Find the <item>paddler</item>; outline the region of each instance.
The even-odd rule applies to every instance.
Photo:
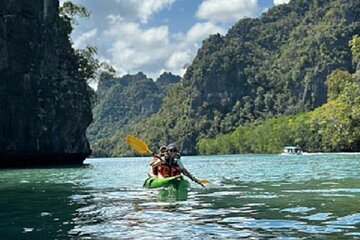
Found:
[[[165,146],[161,146],[159,149],[158,153],[155,155],[153,157],[150,162],[150,170],[148,174],[151,177],[157,177],[158,175],[158,166],[162,164],[165,160],[165,156],[167,147]]]
[[[161,178],[166,177],[179,176],[183,174],[188,177],[193,181],[198,183],[199,184],[204,187],[204,185],[187,170],[182,163],[180,159],[180,155],[177,148],[175,144],[169,144],[166,148],[166,153],[164,157],[160,158],[162,160],[154,162],[154,166],[156,166],[157,176],[157,177]]]

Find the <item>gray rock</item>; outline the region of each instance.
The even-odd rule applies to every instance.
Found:
[[[76,59],[68,37],[62,26],[58,12],[59,0],[1,0],[0,5],[0,167],[21,167],[39,165],[80,164],[91,152],[85,132],[92,120],[91,107],[88,87],[85,80],[79,75]]]

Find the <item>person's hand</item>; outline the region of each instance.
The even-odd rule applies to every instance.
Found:
[[[205,187],[205,185],[201,183],[198,179],[194,179],[196,180],[194,181],[203,187]]]
[[[150,165],[152,167],[156,167],[160,165],[161,165],[162,161],[161,159],[156,159],[156,160],[151,162]]]

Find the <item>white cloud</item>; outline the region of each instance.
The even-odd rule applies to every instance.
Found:
[[[111,14],[107,16],[107,20],[108,19],[110,24],[116,24],[116,22],[120,22],[124,20],[124,18],[119,15],[115,15]]]
[[[107,39],[107,42],[112,45],[108,48],[106,57],[115,68],[119,75],[128,74],[133,74],[141,71],[147,74],[150,78],[156,79],[163,71],[169,71],[174,74],[183,75],[185,71],[184,65],[191,63],[196,54],[198,47],[197,43],[202,41],[211,34],[219,33],[224,34],[226,30],[211,22],[195,23],[186,33],[180,32],[170,35],[170,31],[168,26],[164,25],[153,27],[148,27],[139,22],[129,21],[129,19],[119,15],[107,15],[108,25],[101,34],[103,39]]]
[[[202,40],[206,38],[211,34],[215,34],[218,33],[223,34],[225,33],[225,29],[223,29],[220,27],[210,22],[206,22],[202,23],[197,23],[189,30],[188,31],[186,35],[186,40],[189,42],[196,42],[200,40]]]
[[[81,48],[87,45],[89,40],[92,39],[97,36],[98,31],[96,28],[92,30],[87,32],[83,33],[75,39],[74,38],[74,42],[73,46],[77,49]]]
[[[184,65],[190,64],[196,53],[197,47],[196,42],[200,41],[206,38],[211,34],[219,33],[223,34],[226,30],[209,22],[196,24],[185,33],[175,33],[171,37],[168,26],[164,25],[149,28],[145,28],[141,23],[129,22],[118,16],[110,15],[108,18],[109,28],[103,32],[102,37],[111,42],[111,46],[107,53],[109,59],[120,75],[127,74],[133,74],[142,71],[155,80],[163,71],[169,71],[174,74],[183,75],[185,71]]]
[[[155,46],[153,45],[167,45],[169,42],[168,37],[169,39],[169,31],[168,27],[164,25],[147,29],[142,29],[139,23],[128,22],[121,18],[122,17],[110,15],[108,17],[110,25],[108,29],[104,31],[105,36],[109,37],[113,37],[117,39],[117,42],[128,45],[137,45],[137,47],[142,49]]]
[[[273,3],[274,1],[274,5],[285,4],[289,3],[291,1],[289,0],[274,0]]]
[[[110,19],[110,28],[104,32],[104,37],[112,39],[112,45],[108,52],[111,62],[115,67],[119,71],[120,75],[128,73],[132,74],[141,71],[147,73],[163,67],[167,59],[171,53],[172,46],[169,43],[169,31],[167,26],[161,26],[145,29],[142,28],[140,24],[132,22],[127,22],[123,20],[113,21],[116,18],[112,17]]]
[[[193,55],[191,51],[190,50],[187,50],[183,51],[177,51],[172,53],[166,62],[166,65],[165,65],[169,70],[178,72],[180,68],[183,68],[185,64],[190,63],[192,60]]]
[[[147,1],[141,0],[115,0],[126,8],[123,9],[127,9],[131,11],[134,11],[139,19],[140,19],[142,23],[146,23],[151,15],[155,13],[159,12],[165,8],[169,8],[176,1],[174,0],[145,0]]]
[[[88,43],[97,47],[99,55],[103,59],[107,60],[116,70],[119,76],[126,74],[134,74],[140,71],[144,72],[147,76],[154,79],[158,78],[161,73],[165,71],[180,75],[184,74],[185,70],[184,66],[191,63],[196,54],[201,42],[211,34],[219,33],[224,34],[227,28],[225,23],[217,23],[209,20],[199,23],[195,22],[193,26],[187,29],[176,32],[171,32],[168,25],[151,20],[151,24],[145,24],[153,14],[170,7],[176,0],[109,0],[104,2],[96,1],[89,2],[90,11],[94,13],[94,17],[80,22],[91,26],[80,31],[78,30],[72,35],[74,42],[74,46],[82,48]],[[73,0],[83,5],[87,0]]]
[[[205,19],[214,22],[220,22],[237,21],[244,17],[250,17],[254,16],[257,12],[259,8],[256,0],[225,0],[227,1],[221,0],[204,0],[199,7],[197,11],[196,16],[201,19]]]
[[[141,1],[137,0],[137,2],[140,2],[139,12],[139,16],[140,16],[142,22],[147,22],[147,20],[152,14],[160,11],[164,8],[166,7],[170,7],[175,1],[176,0],[153,0]]]
[[[139,37],[141,42],[144,46],[145,47],[152,47],[158,45],[163,46],[167,46],[169,43],[169,33],[168,26],[158,26],[160,27],[156,27],[148,29],[142,32]]]

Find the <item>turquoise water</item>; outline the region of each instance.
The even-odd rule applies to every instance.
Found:
[[[148,168],[148,158],[87,159],[85,167],[67,168],[12,170],[0,170],[0,219],[1,239],[169,239],[329,239],[360,239],[360,154],[316,154],[298,156],[262,155],[240,155],[183,157],[184,165],[198,178],[211,181],[205,189],[193,182],[186,196],[180,201],[173,196],[166,197],[163,190],[146,189],[142,187]]]

